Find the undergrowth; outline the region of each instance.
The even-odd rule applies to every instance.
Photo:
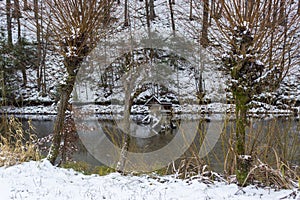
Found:
[[[28,130],[24,130],[21,122],[17,118],[13,117],[7,118],[7,116],[2,116],[0,127],[0,166],[10,166],[24,162],[32,160],[40,160],[40,154],[35,142],[37,140],[37,136],[31,132],[33,129],[30,119],[28,122],[29,128]]]
[[[82,161],[76,162],[77,161],[73,161],[71,162],[67,162],[61,165],[61,167],[68,169],[72,169],[76,171],[80,172],[86,175],[96,174],[102,176],[109,174],[116,171],[114,169],[106,166],[93,166],[87,163]]]

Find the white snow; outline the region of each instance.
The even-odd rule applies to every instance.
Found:
[[[150,200],[165,199],[196,200],[207,199],[247,199],[251,200],[262,199],[279,199],[285,197],[292,199],[292,195],[288,196],[294,192],[298,195],[295,199],[300,199],[300,193],[295,190],[285,190],[275,191],[269,188],[258,188],[254,186],[248,186],[242,189],[234,184],[229,184],[222,182],[204,183],[199,176],[189,180],[184,180],[176,179],[170,176],[158,177],[154,179],[147,175],[137,176],[128,175],[124,176],[117,173],[113,173],[105,176],[89,175],[84,175],[69,169],[64,169],[52,166],[46,159],[39,162],[33,161],[6,168],[4,167],[0,168],[0,188],[1,200],[16,199],[28,199],[32,200],[37,199],[54,199],[58,200],[65,199],[79,200],[98,199],[111,199],[115,200],[122,199],[146,199]]]

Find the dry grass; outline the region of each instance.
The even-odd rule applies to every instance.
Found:
[[[300,170],[295,163],[299,162],[300,148],[300,137],[299,132],[300,124],[292,119],[285,118],[281,119],[275,117],[271,119],[251,119],[247,130],[246,147],[247,154],[251,156],[252,160],[250,173],[248,174],[247,181],[241,184],[242,185],[249,183],[255,183],[261,186],[267,186],[279,189],[284,188],[292,188],[299,187],[300,175]],[[219,160],[220,164],[224,167],[223,171],[229,182],[236,182],[235,173],[236,164],[235,139],[235,134],[234,123],[226,120],[224,126],[227,130],[222,132],[220,140],[222,147],[221,154],[220,150],[216,152],[211,152],[216,156],[212,160]]]
[[[37,139],[37,136],[30,132],[33,128],[30,121],[28,121],[29,126],[29,130],[24,130],[21,122],[17,119],[13,117],[8,118],[5,115],[2,119],[0,126],[0,166],[10,166],[31,160],[40,160],[40,155],[38,149],[34,143]]]
[[[291,167],[284,163],[278,161],[278,165],[277,168],[274,168],[269,165],[264,163],[258,159],[257,159],[256,163],[252,168],[249,173],[243,185],[248,181],[259,185],[263,187],[268,186],[266,187],[271,187],[277,189],[287,189],[300,188],[300,176],[299,169]]]

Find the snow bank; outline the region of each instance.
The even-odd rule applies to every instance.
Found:
[[[111,199],[115,200],[122,199],[147,199],[151,200],[162,199],[185,199],[189,200],[198,199],[260,199],[277,199],[288,196],[294,191],[286,190],[276,191],[269,189],[264,189],[253,186],[249,186],[240,191],[237,185],[218,182],[211,184],[205,184],[198,179],[190,180],[184,180],[175,179],[169,176],[161,177],[158,179],[149,178],[148,176],[123,176],[117,173],[113,173],[109,175],[100,177],[95,175],[87,176],[69,169],[63,169],[52,166],[47,160],[39,162],[29,162],[6,168],[0,168],[0,192],[2,200],[11,199],[74,199]],[[296,199],[300,199],[299,191]]]

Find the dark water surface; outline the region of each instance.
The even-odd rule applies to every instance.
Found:
[[[292,118],[282,117],[275,117],[277,118],[261,119],[249,119],[249,127],[247,130],[248,140],[254,141],[262,144],[259,144],[261,150],[268,147],[264,146],[268,144],[274,148],[281,157],[286,158],[294,164],[300,165],[300,121]],[[218,133],[223,131],[213,148],[205,158],[213,170],[221,172],[223,171],[223,163],[228,151],[228,144],[233,141],[235,123],[232,119],[231,121],[213,120],[213,115],[210,120],[205,119],[195,120],[190,120],[190,123],[198,124],[198,128],[196,136],[194,140],[195,147],[199,150],[199,143],[206,134]],[[143,152],[149,152],[157,150],[169,144],[174,138],[176,134],[179,134],[180,124],[184,122],[180,119],[175,122],[178,127],[158,134],[151,132],[147,126],[137,126],[130,135],[131,139],[131,144],[130,151]],[[120,145],[122,130],[116,125],[115,121],[105,120],[98,120],[99,125],[104,131],[107,137],[112,141],[114,141]],[[79,139],[77,144],[79,148],[79,151],[75,152],[72,158],[77,161],[84,161],[92,165],[102,165],[87,149]],[[35,132],[39,138],[47,136],[53,132],[53,120],[32,120],[32,124],[35,128]],[[260,154],[259,149],[251,149],[251,146],[247,149],[255,154]],[[273,153],[269,152],[270,155],[256,155],[259,157],[274,157]],[[21,118],[25,128],[28,128],[27,120]],[[96,141],[99,140],[99,135],[94,134],[92,140]],[[214,126],[213,124],[218,124],[218,126]]]

